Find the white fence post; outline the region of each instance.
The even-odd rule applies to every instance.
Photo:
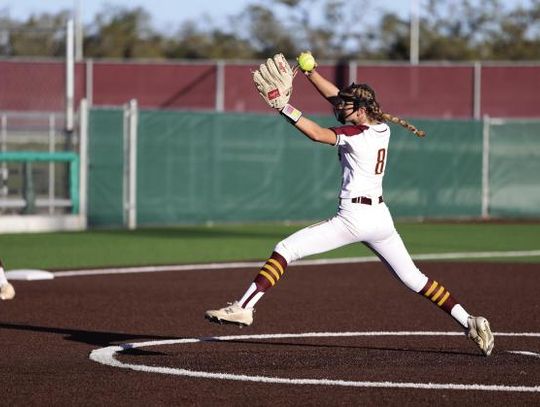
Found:
[[[216,64],[216,84],[215,107],[216,112],[223,112],[224,108],[225,88],[225,64],[223,60],[218,60]]]
[[[8,180],[8,170],[7,163],[3,162],[2,161],[0,169],[0,197],[7,197],[8,193],[8,188],[7,184]],[[0,120],[0,151],[3,152],[7,151],[7,116],[4,114],[2,114]]]
[[[137,204],[136,200],[137,190],[137,137],[138,115],[138,105],[136,100],[133,98],[125,108],[124,113],[124,214],[124,222],[129,229],[135,229],[137,225]]]
[[[482,73],[482,66],[480,62],[475,62],[473,66],[473,117],[476,121],[481,119],[481,95]]]
[[[490,143],[490,118],[486,115],[483,119],[483,136],[482,159],[482,193],[481,216],[484,220],[489,218],[489,165]]]
[[[49,214],[53,215],[54,211],[55,187],[55,163],[50,161],[49,166],[49,175],[48,173],[49,180],[48,184],[49,210]],[[48,134],[49,138],[49,152],[53,153],[56,149],[56,139],[55,135],[56,129],[56,121],[55,114],[51,113],[49,116],[49,130]]]
[[[79,185],[79,195],[80,207],[79,216],[84,229],[88,228],[87,227],[88,189],[88,103],[86,99],[82,99],[80,103],[79,116],[79,155],[80,161],[79,163],[80,167],[79,178],[80,176]]]
[[[85,69],[86,87],[85,92],[88,106],[92,106],[93,104],[93,76],[94,68],[93,61],[92,59],[88,59],[86,60]]]
[[[354,83],[356,83],[357,79],[357,68],[358,66],[356,61],[350,61],[349,64],[349,84]]]

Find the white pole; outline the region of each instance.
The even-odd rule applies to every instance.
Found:
[[[1,117],[1,140],[2,146],[1,151],[5,152],[6,150],[7,152],[7,118],[6,114],[2,114]]]
[[[482,67],[480,62],[474,62],[474,82],[473,105],[473,115],[474,119],[479,120],[481,117],[481,84],[482,80],[481,73]]]
[[[419,6],[419,0],[411,0],[410,19],[410,64],[415,65],[419,63]]]
[[[48,196],[49,200],[48,204],[49,208],[49,214],[54,214],[55,183],[55,163],[51,161],[49,164],[49,192]],[[52,112],[49,117],[49,152],[53,153],[55,150],[55,129],[56,125],[55,116]]]
[[[129,105],[129,170],[128,193],[128,229],[135,229],[137,225],[137,218],[136,220],[137,208],[136,196],[137,190],[137,136],[138,114],[138,108],[136,99],[131,99]]]
[[[224,72],[225,68],[224,60],[218,60],[216,64],[216,84],[215,107],[216,112],[223,112],[224,110],[225,80],[225,76]]]
[[[483,137],[482,160],[482,194],[481,215],[483,219],[489,219],[489,153],[490,145],[489,141],[490,137],[490,118],[486,114],[483,121]]]
[[[66,120],[65,127],[67,132],[73,132],[74,114],[74,31],[73,20],[71,19],[67,22],[66,39],[66,97],[65,102],[66,106]]]
[[[88,106],[92,106],[93,104],[93,61],[91,58],[87,59],[85,67],[86,85],[85,95],[87,100]]]
[[[355,61],[350,61],[349,64],[349,84],[354,83],[356,83],[357,79],[357,62]]]
[[[7,185],[8,179],[8,168],[6,162],[2,162],[0,172],[1,176],[0,191],[0,196],[8,196],[8,189]],[[5,114],[1,114],[1,128],[0,132],[1,138],[1,151],[3,152],[7,151],[7,118]]]
[[[75,9],[75,60],[78,62],[82,61],[83,57],[83,37],[84,39],[82,16],[82,0],[76,0]]]
[[[129,145],[130,136],[129,138],[130,131],[129,129],[130,119],[130,107],[129,102],[123,106],[123,178],[122,176],[123,184],[123,222],[124,226],[128,226],[128,217],[130,203],[129,200],[129,162],[130,164],[129,155],[130,150]]]
[[[79,138],[80,142],[79,149],[79,156],[80,160],[79,163],[80,167],[79,176],[79,209],[80,207],[79,216],[84,229],[87,228],[87,193],[88,188],[87,184],[88,176],[88,103],[86,99],[82,99],[80,103],[79,116]]]

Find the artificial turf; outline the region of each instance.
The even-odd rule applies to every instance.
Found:
[[[93,230],[85,232],[68,232],[21,234],[0,234],[0,255],[6,264],[7,269],[22,268],[59,269],[135,265],[180,264],[248,260],[263,260],[270,254],[276,243],[305,225],[274,224],[192,226],[161,228],[142,228],[134,231],[120,230]],[[397,228],[411,254],[462,252],[540,250],[540,223],[411,223],[397,223]],[[354,244],[314,257],[327,258],[354,257],[372,255],[362,244]],[[502,259],[508,261],[540,262],[540,256]],[[495,257],[486,260],[502,260]]]

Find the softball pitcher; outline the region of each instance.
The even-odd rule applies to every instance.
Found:
[[[15,296],[15,291],[13,287],[8,281],[6,277],[2,261],[0,259],[0,300],[10,300],[14,298]]]
[[[337,214],[333,218],[298,231],[277,244],[271,255],[241,298],[228,306],[220,309],[207,311],[205,317],[212,322],[229,323],[248,326],[252,324],[254,308],[266,291],[278,282],[289,264],[304,257],[328,251],[356,242],[362,242],[378,256],[390,271],[411,290],[425,297],[450,315],[458,322],[486,356],[491,354],[494,344],[494,339],[487,319],[470,315],[456,300],[446,287],[423,274],[415,265],[396,230],[389,210],[384,201],[382,186],[387,162],[390,131],[387,121],[402,125],[416,135],[422,137],[425,133],[406,121],[382,111],[372,88],[365,84],[352,84],[341,91],[316,71],[316,64],[310,54],[302,53],[298,59],[300,66],[292,70],[283,55],[279,54],[267,60],[254,74],[253,78],[257,88],[264,100],[309,139],[337,148],[342,171],[342,181]],[[328,128],[322,128],[288,103],[292,90],[292,79],[299,68],[322,96],[332,103],[336,118],[343,126]],[[312,63],[302,64],[306,56]]]

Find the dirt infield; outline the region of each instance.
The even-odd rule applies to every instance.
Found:
[[[259,304],[253,326],[244,329],[210,324],[202,318],[206,309],[221,306],[241,295],[256,273],[253,269],[206,270],[96,276],[58,277],[51,281],[15,282],[17,299],[0,303],[0,400],[2,405],[200,405],[293,406],[302,405],[499,405],[540,405],[540,336],[523,336],[523,333],[540,333],[539,266],[528,264],[418,263],[425,273],[442,282],[470,312],[488,317],[496,334],[495,352],[489,358],[482,357],[474,344],[459,334],[459,326],[435,306],[407,290],[378,263],[292,267]],[[89,358],[90,352],[114,345],[151,342],[145,347],[124,346],[115,356],[119,364],[142,367],[140,371],[100,364]],[[189,377],[192,372],[202,372],[210,377]],[[239,335],[243,337],[220,341],[218,337]],[[267,334],[291,334],[283,337],[254,336]],[[311,337],[305,333],[329,333]],[[218,372],[226,376],[211,377]]]

